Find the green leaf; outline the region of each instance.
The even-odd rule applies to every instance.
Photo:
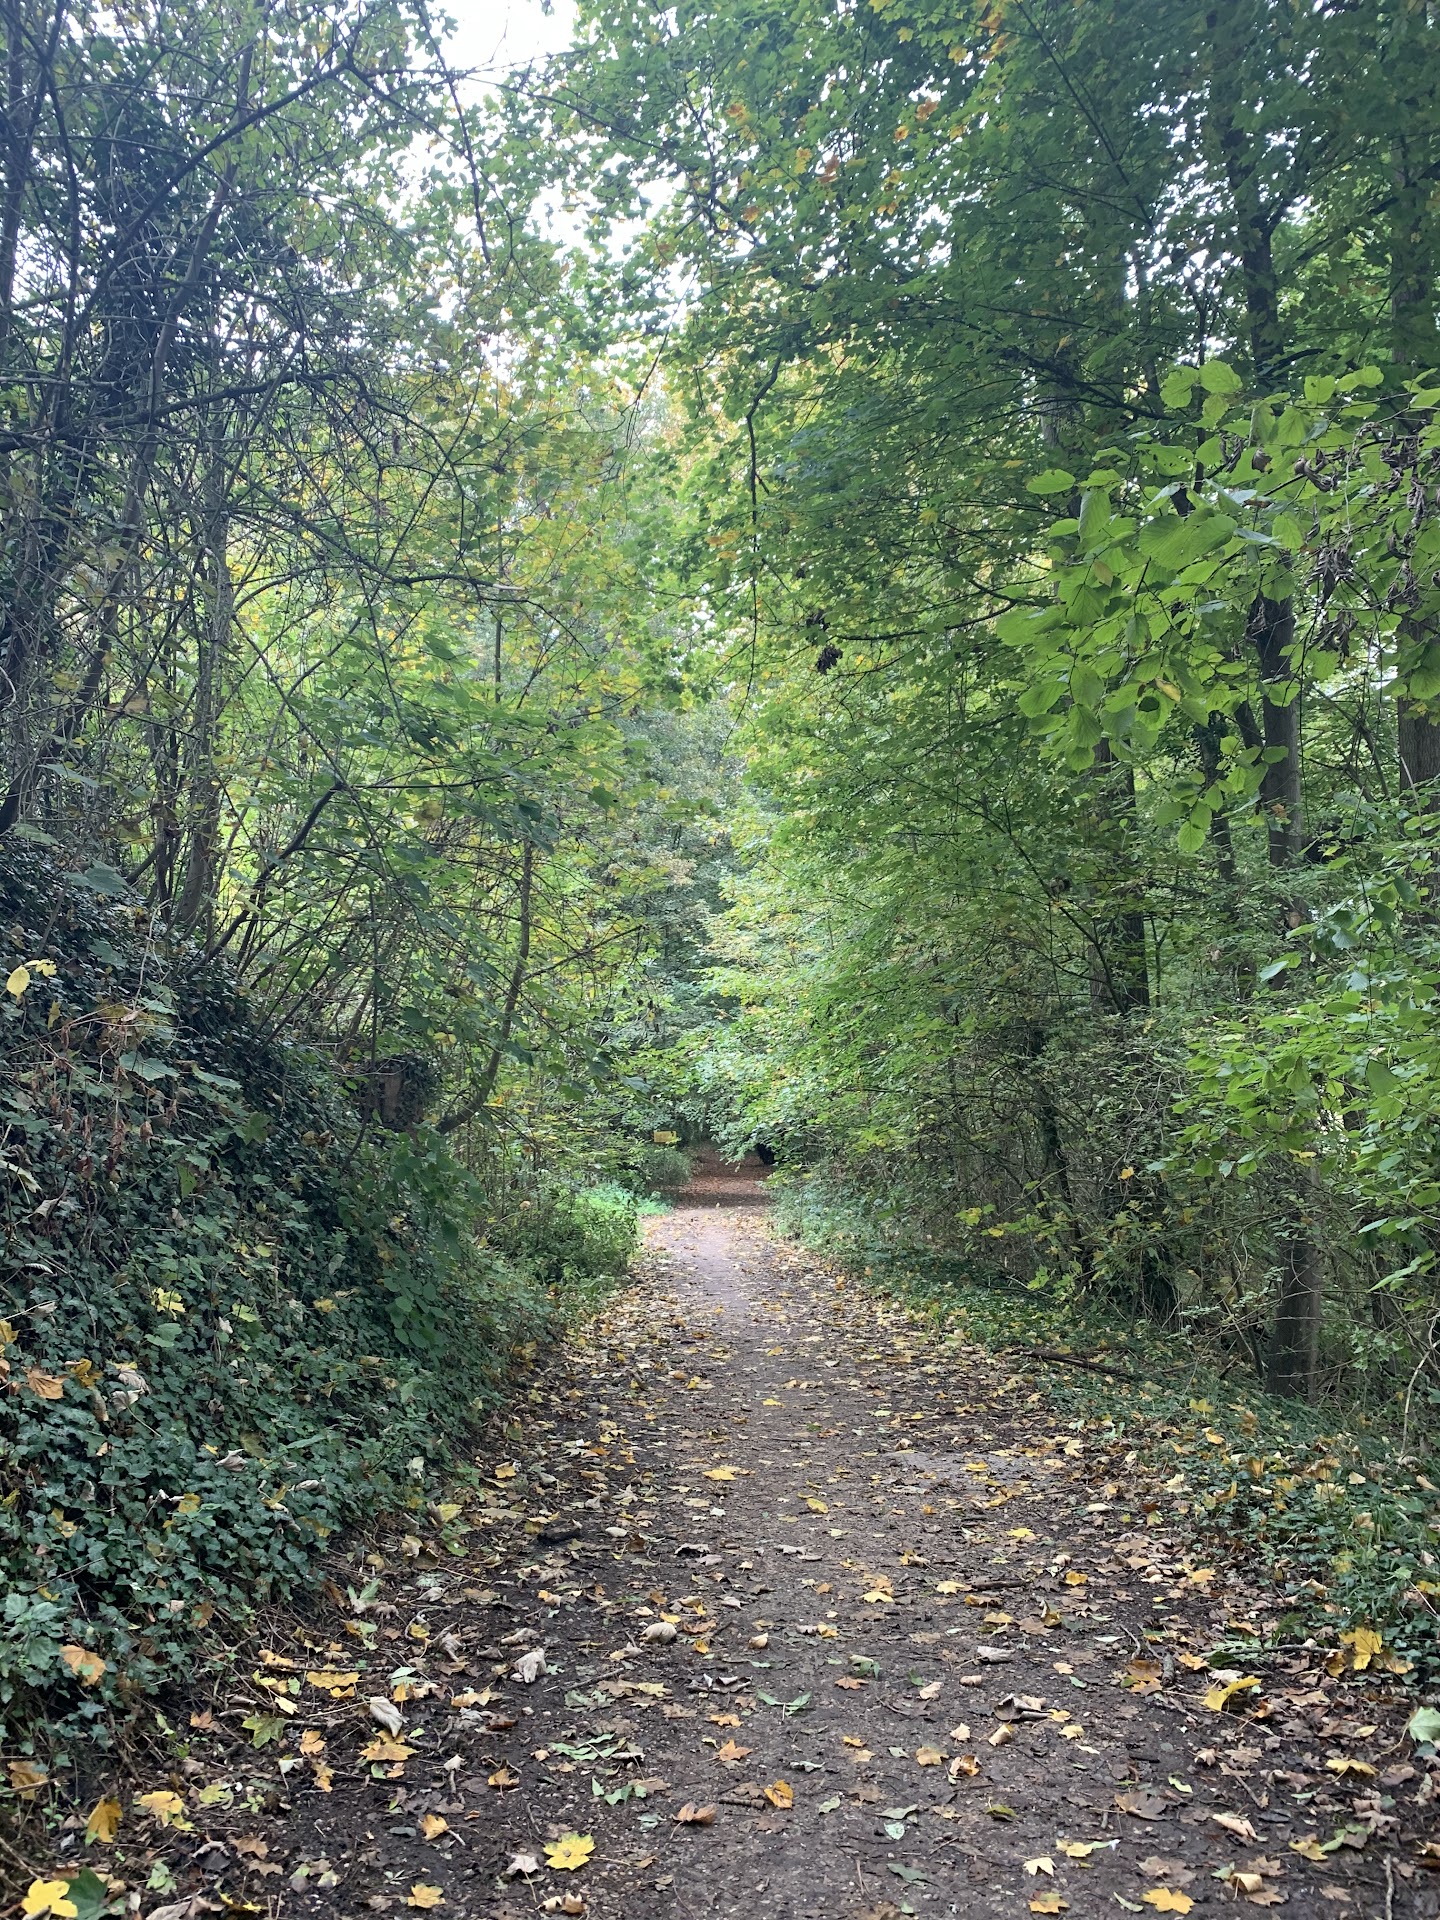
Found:
[[[1161,385],[1161,399],[1167,408],[1177,411],[1188,409],[1192,400],[1193,391],[1199,370],[1194,367],[1181,365],[1174,368],[1166,375]]]
[[[1066,493],[1072,491],[1076,484],[1075,476],[1061,469],[1048,469],[1026,481],[1027,490],[1037,495],[1048,496]]]
[[[1226,396],[1241,392],[1243,382],[1233,368],[1223,360],[1208,360],[1198,370],[1199,382],[1208,394]]]
[[[1411,1715],[1406,1728],[1407,1734],[1417,1745],[1440,1746],[1440,1709],[1433,1706],[1421,1706]]]

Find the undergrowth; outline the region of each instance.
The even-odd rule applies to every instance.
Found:
[[[920,1245],[820,1183],[784,1177],[774,1183],[776,1228],[825,1256],[875,1292],[897,1299],[963,1340],[1046,1369],[1046,1387],[1056,1407],[1161,1479],[1166,1500],[1217,1551],[1228,1550],[1263,1571],[1273,1585],[1274,1608],[1261,1637],[1286,1642],[1313,1635],[1339,1665],[1353,1662],[1356,1629],[1377,1629],[1384,1644],[1367,1662],[1420,1683],[1440,1683],[1440,1476],[1432,1430],[1416,1430],[1414,1405],[1402,1391],[1387,1414],[1334,1401],[1311,1405],[1268,1395],[1226,1355],[1097,1299],[1053,1297]]]
[[[415,1508],[464,1435],[495,1405],[507,1377],[590,1292],[622,1273],[635,1239],[639,1204],[621,1190],[540,1192],[527,1209],[477,1237],[478,1191],[435,1133],[376,1134],[321,1057],[269,1035],[216,968],[165,950],[108,868],[61,878],[33,852],[20,852],[0,878],[0,925],[11,949],[0,1017],[0,1158],[4,1267],[0,1280],[0,1739],[13,1753],[47,1750],[55,1761],[77,1737],[110,1742],[129,1710],[182,1668],[199,1637],[302,1584],[336,1531],[387,1508]]]

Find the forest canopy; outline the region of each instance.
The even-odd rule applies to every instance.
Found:
[[[146,1684],[220,1605],[296,1580],[336,1526],[404,1499],[582,1296],[623,1268],[646,1197],[684,1178],[684,1146],[766,1147],[791,1226],[850,1261],[987,1291],[1006,1313],[1096,1314],[1182,1338],[1288,1401],[1325,1399],[1419,1447],[1440,1404],[1440,945],[1434,896],[1440,847],[1440,50],[1429,8],[1374,5],[728,0],[665,9],[583,0],[569,49],[508,72],[466,73],[422,0],[179,1],[121,9],[7,0],[0,153],[0,852],[7,930],[0,1141],[7,1209],[0,1685],[23,1717],[76,1645],[105,1660],[105,1687],[71,1686],[67,1711],[98,1727],[119,1683]],[[325,1467],[272,1538],[296,1446],[322,1447]],[[75,1535],[100,1483],[111,1510],[103,1543]],[[443,1372],[457,1328],[470,1362],[458,1397]]]

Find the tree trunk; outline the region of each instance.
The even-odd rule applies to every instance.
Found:
[[[1313,1395],[1317,1372],[1323,1296],[1323,1273],[1313,1215],[1316,1194],[1313,1177],[1306,1168],[1299,1171],[1290,1188],[1280,1231],[1282,1268],[1280,1293],[1266,1360],[1265,1384],[1270,1393],[1307,1399]]]

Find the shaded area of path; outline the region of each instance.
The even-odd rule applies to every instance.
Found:
[[[427,1904],[492,1920],[557,1910],[623,1920],[766,1915],[768,1920],[1215,1910],[1225,1904],[1285,1905],[1295,1915],[1435,1916],[1438,1878],[1416,1865],[1434,1793],[1403,1737],[1403,1706],[1326,1677],[1313,1651],[1255,1657],[1223,1713],[1203,1704],[1207,1690],[1230,1683],[1201,1658],[1225,1636],[1242,1638],[1250,1598],[1235,1576],[1189,1558],[1123,1454],[1056,1422],[1043,1396],[999,1363],[851,1290],[768,1236],[758,1172],[709,1165],[686,1203],[652,1225],[638,1284],[558,1358],[482,1464],[486,1488],[387,1546],[378,1591],[275,1637],[255,1676],[304,1673],[280,1797],[240,1804],[245,1772],[269,1766],[226,1735],[255,1693],[215,1698],[215,1735],[198,1734],[179,1887],[348,1919]],[[581,1836],[573,1872],[545,1858],[566,1835]],[[370,1716],[370,1697],[396,1707],[393,1745]],[[199,1801],[218,1773],[235,1790],[228,1805]]]

